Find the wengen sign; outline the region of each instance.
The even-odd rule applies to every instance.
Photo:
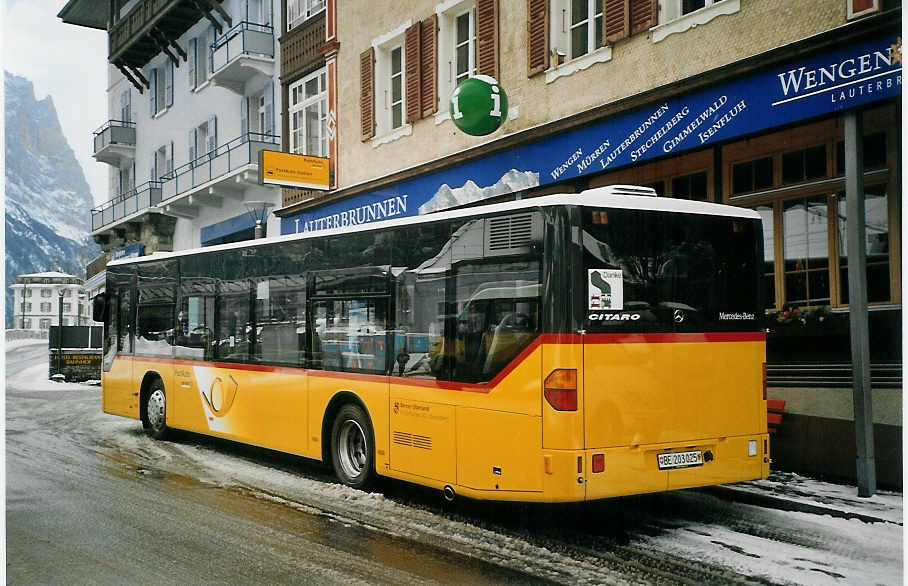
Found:
[[[530,188],[639,163],[669,154],[675,154],[901,95],[902,76],[901,41],[895,33],[838,46],[833,50],[798,59],[692,93],[679,96],[510,149],[312,209],[282,219],[281,230],[284,234],[349,226],[432,211],[479,200],[509,190]]]

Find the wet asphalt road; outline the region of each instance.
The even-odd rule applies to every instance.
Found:
[[[539,505],[476,502],[460,499],[448,506],[436,491],[386,480],[371,494],[337,485],[329,471],[308,460],[190,434],[176,434],[172,441],[156,442],[145,435],[139,422],[101,413],[99,387],[58,390],[46,378],[46,345],[13,348],[6,353],[6,577],[9,584],[400,584],[423,583],[475,584],[530,583],[593,584],[901,584],[902,530],[901,523],[871,523],[729,502],[702,491],[681,491],[576,505]]]
[[[533,583],[542,580],[486,562],[344,522],[322,513],[296,510],[239,487],[222,487],[185,476],[155,469],[142,455],[116,448],[92,432],[100,409],[100,390],[36,391],[7,387],[6,480],[6,571],[9,584],[247,584],[314,583],[320,584],[445,582],[484,583],[494,582]],[[8,373],[32,363],[46,348],[25,347],[8,353]],[[138,424],[123,433],[140,434]]]

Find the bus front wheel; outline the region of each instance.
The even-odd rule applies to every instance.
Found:
[[[366,488],[372,480],[374,467],[374,435],[367,415],[360,406],[353,404],[346,404],[339,410],[332,427],[331,444],[332,463],[336,475],[341,482],[353,488],[362,489]]]
[[[146,409],[147,431],[151,437],[160,440],[165,439],[168,432],[168,428],[166,424],[166,396],[163,384],[160,380],[155,380],[151,384],[146,402]]]

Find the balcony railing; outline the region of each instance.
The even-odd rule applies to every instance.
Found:
[[[126,192],[92,210],[92,231],[94,232],[119,221],[139,211],[153,207],[161,202],[161,183],[157,181],[150,181]]]
[[[118,58],[125,57],[125,61],[139,67],[143,66],[159,50],[149,34],[150,29],[155,25],[168,13],[174,9],[180,4],[182,0],[140,0],[133,8],[110,27],[109,36],[109,58],[112,62]]]
[[[272,26],[244,21],[239,23],[217,39],[210,47],[209,54],[211,77],[213,83],[233,89],[241,93],[243,84],[253,76],[259,73],[270,76],[273,72],[275,49],[274,31]]]
[[[235,139],[200,157],[175,169],[169,174],[162,177],[163,199],[165,201],[186,193],[200,186],[227,176],[232,172],[249,165],[258,163],[258,152],[281,144],[278,136],[250,132]]]
[[[116,165],[123,157],[133,158],[136,142],[136,133],[135,124],[128,121],[110,120],[93,132],[93,156],[99,161]]]

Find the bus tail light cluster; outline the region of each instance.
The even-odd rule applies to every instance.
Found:
[[[577,371],[574,369],[555,369],[546,377],[544,385],[544,396],[546,400],[555,410],[562,411],[576,411],[578,403],[577,400]]]

